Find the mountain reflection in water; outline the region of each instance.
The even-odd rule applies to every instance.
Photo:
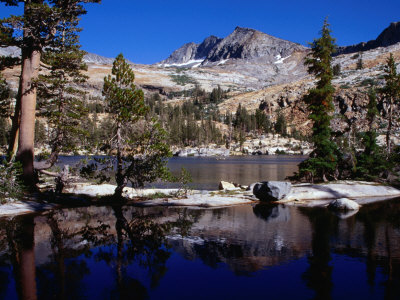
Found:
[[[64,209],[47,212],[42,215],[0,219],[0,291],[0,299],[178,299],[251,298],[266,296],[271,299],[374,299],[378,298],[400,299],[400,201],[393,201],[365,206],[356,215],[343,219],[323,208],[300,208],[259,204],[254,206],[248,205],[217,209],[107,207],[93,207]]]

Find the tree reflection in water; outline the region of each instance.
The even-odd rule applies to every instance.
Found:
[[[332,299],[333,284],[332,273],[337,261],[332,259],[332,253],[361,258],[365,261],[366,279],[372,295],[374,292],[377,269],[380,269],[387,279],[383,282],[378,282],[378,286],[383,283],[385,299],[399,299],[400,293],[400,247],[399,243],[400,215],[400,201],[389,201],[365,206],[356,214],[345,220],[341,220],[334,214],[323,208],[303,208],[299,210],[309,219],[312,229],[312,253],[308,258],[309,268],[303,275],[306,284],[315,291],[315,299]],[[362,247],[357,241],[357,233],[353,231],[355,223],[360,223],[362,230]],[[342,226],[339,233],[339,225],[342,221]],[[381,237],[378,242],[377,236]],[[394,254],[394,245],[396,250]]]
[[[338,218],[335,216],[325,208],[315,208],[309,209],[305,208],[300,210],[303,214],[307,216],[312,226],[312,243],[311,247],[312,253],[308,258],[309,264],[309,268],[303,275],[303,277],[309,287],[315,291],[315,299],[331,299],[331,294],[333,286],[332,277],[332,273],[333,267],[331,263],[331,237],[337,232],[338,224]]]
[[[116,266],[117,288],[111,294],[117,298],[124,299],[130,299],[134,298],[139,299],[147,298],[147,292],[145,287],[137,280],[129,277],[125,269],[135,261],[141,266],[148,270],[151,280],[151,287],[155,287],[166,271],[165,264],[171,253],[164,247],[165,236],[171,229],[171,225],[169,222],[162,224],[158,224],[153,221],[147,216],[140,215],[133,213],[130,222],[125,218],[121,206],[115,206],[112,208],[116,219],[117,247]],[[98,257],[101,258],[106,253],[102,252]],[[109,252],[108,255],[113,255]]]
[[[19,299],[37,299],[36,290],[35,258],[34,245],[34,218],[31,216],[23,218],[16,218],[5,223],[5,231],[1,234],[6,237],[3,241],[2,246],[3,247],[7,248],[7,253],[2,255],[1,260],[2,262],[7,261],[13,266],[13,272],[17,291]],[[4,294],[5,289],[1,288]]]
[[[61,210],[60,212],[51,212],[46,215],[46,221],[51,231],[50,240],[51,254],[47,263],[41,265],[38,269],[37,279],[39,287],[38,298],[45,299],[52,299],[50,298],[63,299],[72,298],[77,299],[81,298],[84,290],[82,281],[85,276],[90,274],[90,270],[87,264],[85,257],[91,257],[91,247],[101,244],[106,240],[110,238],[106,231],[109,227],[103,223],[98,226],[90,226],[87,222],[74,230],[59,225],[66,221],[66,217]]]
[[[0,229],[2,235],[8,237],[0,241],[0,278],[4,278],[0,284],[0,295],[6,295],[10,282],[10,272],[1,267],[12,266],[18,297],[22,299],[77,299],[89,297],[90,291],[86,290],[84,279],[92,272],[87,260],[92,259],[97,262],[103,261],[114,270],[115,283],[106,298],[127,299],[143,299],[148,298],[148,292],[146,286],[127,272],[127,268],[135,263],[147,271],[150,277],[150,287],[154,289],[167,271],[166,263],[171,253],[166,242],[166,235],[174,231],[183,236],[189,233],[193,222],[185,212],[179,213],[177,220],[157,223],[151,215],[146,216],[133,209],[130,218],[125,217],[123,207],[115,205],[112,209],[115,219],[109,216],[103,221],[93,222],[87,214],[78,210],[77,222],[71,226],[68,214],[61,210],[50,212],[45,215],[45,223],[40,225],[41,230],[46,223],[50,230],[49,243],[51,253],[44,263],[35,267],[34,234],[35,225],[33,216],[26,216],[10,221],[4,221]]]
[[[35,217],[28,216],[11,219],[0,219],[0,235],[7,238],[0,239],[0,298],[41,299],[74,299],[103,297],[109,299],[144,299],[162,293],[175,292],[169,283],[181,279],[180,264],[184,261],[186,270],[194,275],[198,269],[211,277],[226,274],[214,287],[218,293],[221,287],[227,289],[227,277],[236,281],[236,288],[242,291],[250,287],[255,296],[265,294],[265,286],[254,284],[258,282],[267,282],[289,268],[301,275],[287,276],[285,280],[300,281],[297,287],[306,293],[313,293],[315,299],[336,299],[344,293],[341,289],[350,284],[359,284],[350,290],[361,297],[381,296],[390,299],[400,299],[400,202],[394,201],[375,205],[366,205],[356,214],[344,220],[324,208],[299,208],[269,205],[243,206],[224,209],[202,210],[154,208],[143,209],[119,206],[109,207],[95,207],[58,210]],[[275,280],[274,287],[277,291],[288,285]],[[209,277],[204,275],[199,283],[207,286]],[[355,279],[350,283],[342,279],[351,274]],[[245,279],[231,278],[246,275]],[[171,259],[171,252],[178,254]],[[167,272],[167,265],[174,270]]]
[[[400,247],[399,243],[400,219],[400,200],[369,205],[365,207],[356,215],[356,219],[364,224],[364,240],[368,250],[367,255],[366,267],[367,273],[368,283],[372,289],[374,285],[378,265],[382,268],[383,272],[387,275],[387,279],[384,284],[385,288],[385,299],[399,299],[400,295],[400,253],[398,253]],[[377,229],[384,231],[384,238],[378,245],[377,238]],[[377,249],[384,240],[385,255],[379,255]],[[393,246],[398,251],[394,254]]]

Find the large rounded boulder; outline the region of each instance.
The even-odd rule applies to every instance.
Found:
[[[259,182],[255,184],[254,185],[253,189],[253,193],[259,200],[264,201],[277,201],[282,199],[291,192],[291,184],[290,182],[278,181],[266,181],[264,182]]]

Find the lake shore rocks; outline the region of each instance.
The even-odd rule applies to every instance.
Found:
[[[378,183],[361,181],[351,181],[339,181],[322,184],[301,184],[293,185],[291,192],[283,199],[280,201],[287,203],[295,203],[299,204],[303,203],[307,206],[323,206],[327,204],[327,200],[331,200],[343,198],[354,200],[359,204],[363,204],[381,201],[391,198],[400,197],[400,190],[393,187],[379,184]]]
[[[10,216],[21,215],[39,212],[56,208],[59,205],[55,204],[45,203],[41,203],[33,201],[19,201],[15,200],[8,203],[0,205],[0,217],[6,217]]]
[[[220,181],[219,186],[219,190],[234,190],[238,189],[233,183],[224,181]]]
[[[278,154],[297,155],[308,155],[312,150],[312,145],[308,142],[297,140],[293,138],[284,137],[278,134],[267,134],[265,135],[261,135],[257,137],[248,138],[247,137],[243,144],[231,142],[229,149],[225,147],[214,144],[209,144],[202,147],[186,147],[184,148],[172,147],[173,156],[186,157],[223,157],[245,155],[274,155]]]
[[[77,195],[81,195],[91,197],[97,197],[112,196],[116,188],[116,185],[108,184],[99,184],[101,185],[86,183],[75,183],[64,189],[64,192]],[[178,192],[178,189],[158,189],[154,188],[148,189],[137,189],[130,187],[125,187],[123,190],[123,196],[129,199],[137,197],[147,197],[156,194],[172,195]]]
[[[355,214],[358,210],[357,206],[400,197],[400,190],[393,187],[381,185],[375,183],[359,181],[341,181],[324,184],[300,184],[292,185],[288,182],[270,182],[261,182],[250,185],[251,191],[238,187],[233,190],[209,191],[189,190],[187,197],[182,197],[177,189],[135,189],[128,187],[124,189],[123,195],[128,200],[128,205],[147,206],[180,206],[203,207],[222,207],[243,204],[257,203],[258,199],[252,195],[258,195],[262,199],[266,198],[270,201],[274,199],[281,199],[273,202],[277,204],[293,205],[303,207],[314,207],[318,206],[327,207],[331,203],[337,207],[334,212],[345,218]],[[113,195],[116,186],[109,184],[98,185],[89,183],[74,183],[64,191],[79,200],[81,196],[92,198],[95,202],[97,197],[109,196]],[[0,217],[31,213],[54,209],[59,204],[41,203],[31,201],[14,201],[0,206]],[[82,206],[90,203],[82,201]],[[74,205],[79,205],[75,200]],[[148,198],[156,198],[152,201]]]
[[[174,157],[175,156],[184,157],[226,157],[231,155],[230,151],[229,149],[221,148],[186,148],[182,149],[178,149],[173,152]]]
[[[263,182],[255,183],[252,190],[254,195],[256,196],[256,198],[262,201],[278,201],[282,199],[291,192],[291,183],[289,182],[277,181],[265,181]]]

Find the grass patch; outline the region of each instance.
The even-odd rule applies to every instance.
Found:
[[[347,84],[344,84],[339,87],[342,89],[348,89],[351,87]]]
[[[210,191],[210,196],[226,196],[237,195],[241,194],[241,190],[219,190],[221,191],[211,192]]]
[[[163,198],[172,198],[173,196],[169,194],[167,194],[160,192],[156,192],[156,193],[146,196],[145,199],[149,200],[153,200]]]
[[[275,152],[276,155],[283,155],[288,154],[283,150],[277,149]]]
[[[376,83],[374,79],[370,78],[366,79],[365,79],[360,82],[359,86],[363,87],[368,86],[372,86],[376,85]]]
[[[193,77],[186,75],[188,74],[183,74],[181,75],[170,75],[172,81],[179,85],[185,86],[187,84],[196,84],[197,82]]]

